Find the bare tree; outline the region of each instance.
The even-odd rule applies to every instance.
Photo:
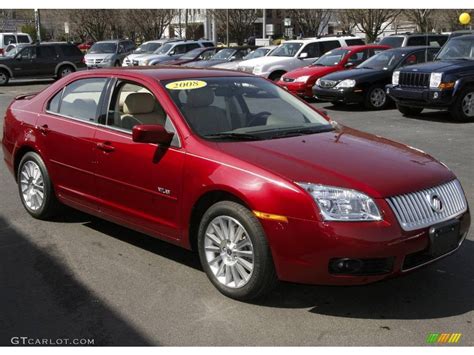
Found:
[[[74,31],[78,37],[82,39],[87,38],[97,41],[106,39],[111,33],[111,26],[117,19],[115,15],[111,10],[97,9],[78,9],[76,10],[65,10],[67,12],[70,23],[74,26]]]
[[[127,23],[133,25],[129,27],[129,32],[132,30],[136,32],[136,35],[140,35],[145,40],[160,39],[163,35],[165,30],[170,24],[173,18],[176,14],[176,10],[168,9],[132,9],[121,15],[127,17]]]
[[[349,20],[355,23],[361,32],[365,33],[367,42],[371,43],[375,41],[379,35],[383,33],[386,28],[391,25],[398,16],[403,10],[393,9],[347,9],[345,12]]]
[[[348,12],[345,10],[336,10],[336,16],[339,26],[344,34],[351,34],[357,24],[351,20],[352,19],[348,16]]]
[[[229,38],[239,44],[243,44],[245,39],[254,33],[254,24],[258,17],[258,12],[254,9],[228,9],[229,27]],[[221,9],[217,10],[209,10],[215,16],[218,32],[226,34],[227,10]]]
[[[319,36],[323,34],[332,16],[332,11],[325,9],[294,9],[289,11],[289,15],[299,27],[305,37],[315,36]]]
[[[436,30],[441,32],[444,31],[450,31],[459,30],[464,27],[459,23],[459,15],[464,12],[470,12],[470,10],[462,9],[438,9],[434,11],[432,17],[433,21],[433,25]]]
[[[406,19],[412,22],[417,26],[417,30],[421,32],[432,32],[434,25],[434,21],[433,16],[436,10],[432,9],[409,9],[403,11],[403,15],[407,18]]]

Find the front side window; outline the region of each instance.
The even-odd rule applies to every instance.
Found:
[[[154,53],[155,54],[163,55],[168,53],[173,46],[174,45],[170,43],[166,43],[157,49]]]
[[[323,42],[319,42],[321,55],[322,54],[324,54],[329,51],[333,49],[341,47],[340,42],[338,41],[321,41]]]
[[[307,58],[315,58],[320,56],[320,48],[318,43],[310,43],[303,48],[302,53],[306,53],[308,54]]]
[[[309,134],[332,130],[332,127],[326,119],[310,107],[276,85],[264,79],[255,77],[215,77],[189,80],[171,80],[162,82],[170,96],[180,110],[186,121],[196,134],[206,139],[230,140],[265,139],[277,138],[297,132],[305,132]]]
[[[356,39],[346,39],[345,41],[347,45],[347,46],[360,45],[364,45],[365,43],[363,39],[359,38],[354,38]]]
[[[212,59],[219,60],[224,60],[228,59],[235,53],[235,49],[234,49],[226,48],[228,49],[223,49],[218,52]]]
[[[51,112],[89,122],[95,122],[97,118],[99,109],[99,105],[107,80],[104,78],[91,78],[78,80],[68,85],[59,93],[54,96],[50,101],[48,105],[48,110]]]
[[[36,47],[31,46],[25,48],[19,52],[18,57],[22,59],[35,59],[36,57]]]
[[[299,50],[302,46],[303,45],[302,43],[298,43],[286,42],[281,45],[277,48],[271,53],[271,56],[288,57],[294,57]]]
[[[402,46],[404,39],[404,37],[403,37],[387,36],[389,37],[384,37],[378,44],[382,45],[386,45],[391,47],[393,48],[397,48]]]
[[[16,38],[14,35],[4,35],[3,38],[4,46],[9,45],[7,44],[12,44],[17,43]]]
[[[359,68],[380,70],[390,70],[396,67],[405,55],[404,53],[391,50],[387,50],[389,51],[384,51],[377,54],[368,59],[356,67]]]

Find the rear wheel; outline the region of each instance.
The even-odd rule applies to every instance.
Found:
[[[205,213],[201,221],[198,234],[198,247],[201,263],[209,279],[220,292],[229,297],[240,300],[248,300],[261,297],[269,292],[278,283],[270,251],[264,231],[260,223],[253,213],[243,206],[237,203],[229,201],[221,201],[211,206]]]
[[[64,65],[59,68],[58,73],[57,75],[58,79],[62,78],[74,72],[75,70],[72,66],[68,65]]]
[[[383,87],[378,86],[374,86],[368,89],[365,99],[364,104],[364,105],[367,109],[374,110],[380,110],[386,107],[387,103],[387,96]]]
[[[472,87],[468,87],[461,91],[450,110],[450,112],[454,119],[461,122],[470,122],[474,121],[474,87],[470,86]]]
[[[280,78],[286,73],[283,71],[278,71],[276,72],[272,72],[274,73],[270,74],[269,79],[273,81],[277,81],[281,79]]]
[[[8,84],[10,77],[8,72],[4,70],[0,70],[0,86],[2,86]]]
[[[420,114],[423,110],[423,108],[413,107],[397,104],[397,109],[405,116],[415,116]]]
[[[52,216],[57,210],[59,203],[56,198],[50,178],[44,162],[38,154],[33,152],[28,152],[22,158],[18,168],[17,179],[20,197],[22,204],[29,214],[38,219],[45,219]]]

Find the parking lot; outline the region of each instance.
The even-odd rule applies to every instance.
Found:
[[[95,345],[310,345],[425,345],[427,334],[434,332],[463,334],[459,345],[474,345],[473,327],[474,309],[474,270],[472,262],[474,251],[474,235],[471,231],[463,246],[455,255],[403,277],[365,286],[349,287],[308,286],[282,283],[270,297],[252,304],[238,302],[224,297],[213,287],[200,267],[197,255],[190,252],[82,213],[65,208],[63,215],[51,221],[33,220],[22,207],[14,180],[2,162],[0,173],[0,345],[8,345],[12,336],[25,336],[39,338],[93,338]],[[474,205],[473,123],[454,123],[445,112],[427,111],[416,118],[405,118],[394,108],[381,111],[366,111],[356,106],[335,107],[326,103],[313,103],[318,107],[326,110],[333,119],[348,126],[386,137],[423,150],[441,160],[453,170],[463,184],[470,206]],[[0,87],[0,113],[2,117],[10,101],[17,95],[40,90],[53,81],[12,81],[7,87]]]

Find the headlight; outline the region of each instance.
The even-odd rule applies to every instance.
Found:
[[[262,72],[262,66],[255,66],[253,69],[253,74],[261,74]]]
[[[142,62],[142,66],[143,65],[147,66],[149,64],[150,60],[145,60]]]
[[[373,199],[362,193],[354,190],[322,185],[307,183],[296,183],[303,188],[313,197],[319,208],[325,221],[380,221],[382,217]]]
[[[347,79],[342,81],[334,87],[337,89],[340,88],[351,88],[355,86],[356,85],[356,81],[351,79]]]
[[[398,85],[399,83],[399,79],[400,71],[394,71],[392,77],[392,84],[394,85]]]
[[[320,85],[321,81],[321,80],[322,79],[318,78],[315,84],[315,85],[320,86],[322,85]]]
[[[110,62],[112,58],[111,57],[107,57],[103,59],[103,61],[104,63],[109,62]]]
[[[296,79],[295,78],[295,82],[301,82],[306,83],[307,81],[310,77],[308,74],[307,76],[303,76],[299,77]]]
[[[431,73],[430,78],[430,88],[438,88],[439,84],[440,85],[442,78],[442,73]]]

